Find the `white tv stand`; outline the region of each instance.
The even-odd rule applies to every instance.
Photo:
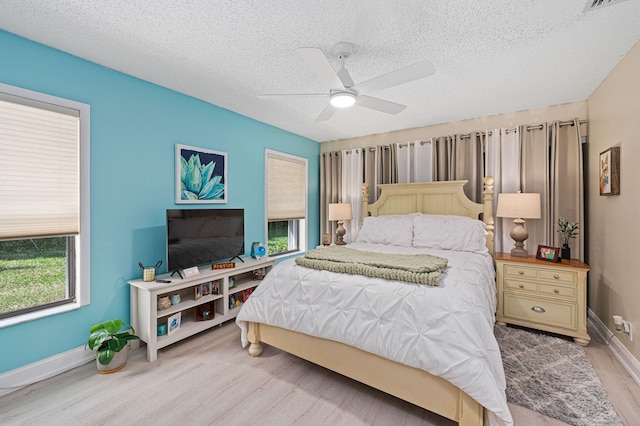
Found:
[[[276,262],[267,258],[259,260],[251,258],[243,258],[244,262],[235,262],[235,267],[226,269],[211,269],[211,266],[200,268],[199,275],[187,278],[181,278],[176,275],[164,274],[155,278],[169,280],[171,283],[145,282],[141,279],[127,281],[130,286],[130,309],[131,323],[140,339],[147,344],[147,360],[151,362],[157,360],[157,350],[236,317],[240,307],[230,308],[229,303],[231,296],[237,297],[256,287],[262,281],[254,279],[254,271],[260,271],[266,274]],[[181,326],[171,334],[157,335],[157,323],[167,323],[167,317],[181,311]],[[218,284],[219,294],[207,294],[196,300],[195,289],[205,283]],[[158,310],[158,298],[170,295],[180,294],[180,303],[171,306],[167,309]],[[216,313],[211,319],[204,320],[198,314],[206,306]],[[236,287],[229,289],[234,281]]]

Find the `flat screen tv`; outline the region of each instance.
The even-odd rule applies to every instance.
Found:
[[[166,214],[167,222],[167,268],[170,273],[186,268],[238,257],[244,254],[244,209],[168,209]]]

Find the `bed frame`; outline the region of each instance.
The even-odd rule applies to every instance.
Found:
[[[465,426],[478,426],[484,423],[484,407],[450,382],[419,369],[407,366],[342,343],[260,323],[248,323],[249,355],[260,356],[265,343],[397,397],[457,422]],[[382,184],[377,186],[382,190],[378,202],[368,205],[368,187],[363,188],[363,217],[369,215],[407,214],[416,212],[447,215],[456,215],[482,219],[487,224],[487,247],[493,255],[493,178],[487,177],[484,181],[483,204],[471,202],[464,194],[463,187],[467,181],[453,181],[428,183]]]

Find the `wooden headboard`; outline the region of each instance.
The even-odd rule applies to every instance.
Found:
[[[464,216],[485,221],[488,234],[487,239],[487,246],[491,255],[493,255],[494,222],[493,209],[493,191],[494,177],[484,177],[483,203],[476,203],[468,199],[464,192],[463,187],[468,180],[430,182],[424,183],[380,184],[376,186],[381,189],[380,198],[374,203],[369,205],[368,192],[369,185],[365,183],[363,187],[363,193],[362,200],[363,204],[362,213],[363,217],[396,214],[408,214],[417,212],[431,214]]]

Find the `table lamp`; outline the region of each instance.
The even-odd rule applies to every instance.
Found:
[[[524,242],[529,236],[525,226],[525,219],[541,219],[540,194],[536,193],[519,193],[506,193],[498,194],[498,199],[496,217],[514,218],[514,226],[510,233],[511,238],[515,241],[515,247],[511,251],[511,256],[522,257],[528,257],[528,253],[524,246]]]
[[[329,221],[338,221],[338,227],[336,231],[336,245],[346,245],[343,239],[346,232],[345,228],[343,226],[345,220],[352,220],[352,207],[351,203],[330,203],[329,206]]]

